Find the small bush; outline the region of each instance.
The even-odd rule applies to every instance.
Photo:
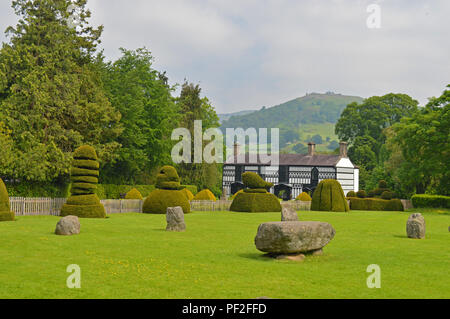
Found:
[[[190,204],[184,193],[180,190],[175,190],[155,189],[145,200],[143,206],[143,213],[152,214],[166,214],[167,207],[173,207],[180,206],[185,214],[190,213]]]
[[[373,198],[375,195],[375,191],[374,190],[370,190],[367,194],[368,199],[369,198]],[[356,197],[355,195],[354,197]]]
[[[388,188],[387,183],[385,180],[380,180],[378,184],[378,188],[382,189],[386,189]]]
[[[11,211],[8,193],[5,185],[2,179],[0,177],[0,221],[13,221],[15,218],[15,213]]]
[[[405,211],[402,202],[398,199],[385,200],[376,198],[350,198],[350,208],[353,210],[358,210],[381,211]]]
[[[212,192],[208,189],[205,189],[199,192],[195,195],[193,200],[209,200],[216,201],[216,198]]]
[[[188,200],[190,201],[194,199],[194,196],[191,191],[187,188],[184,188],[181,190]]]
[[[230,207],[230,211],[241,212],[281,212],[281,205],[278,199],[274,194],[266,192],[267,193],[248,193],[244,191],[240,191],[236,193],[232,203]]]
[[[411,199],[412,203],[415,208],[450,208],[450,196],[437,195],[417,194],[418,195],[413,195]]]
[[[393,196],[392,192],[388,191],[384,191],[381,195],[381,198],[385,200],[390,200],[394,197]]]
[[[366,196],[366,192],[363,190],[359,190],[356,194],[358,198],[365,198]]]
[[[347,194],[348,199],[350,197],[357,197],[357,196],[356,192],[352,191],[349,191]]]
[[[256,189],[264,188],[265,189],[269,188],[273,186],[273,183],[270,183],[263,180],[257,173],[251,172],[246,172],[242,174],[242,181],[245,186],[249,188]]]
[[[125,199],[137,199],[142,200],[143,198],[140,192],[135,188],[132,189],[126,193]]]
[[[349,211],[349,207],[340,183],[336,180],[332,179],[327,179],[322,181],[321,181],[314,192],[312,199],[311,210],[320,211],[326,211],[345,212]]]
[[[297,196],[296,200],[303,201],[312,201],[312,199],[308,193],[304,192],[303,192]]]

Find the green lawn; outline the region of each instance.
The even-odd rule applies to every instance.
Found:
[[[405,235],[405,224],[410,212],[352,212],[346,213],[300,212],[300,219],[330,222],[336,230],[336,237],[325,247],[323,256],[308,256],[303,263],[265,258],[255,247],[253,240],[260,222],[279,220],[280,213],[234,213],[230,212],[194,213],[185,216],[188,231],[181,233],[165,232],[165,215],[122,214],[110,215],[107,220],[82,219],[81,235],[67,237],[53,235],[54,228],[60,217],[44,216],[17,217],[17,222],[0,222],[0,298],[254,298],[261,296],[276,298],[450,298],[450,234],[448,230],[450,216],[447,211],[422,212],[426,220],[427,231],[425,240],[408,239]],[[81,289],[66,288],[66,266],[77,263],[81,268]],[[381,268],[381,289],[369,289],[366,285],[368,264],[378,264]]]

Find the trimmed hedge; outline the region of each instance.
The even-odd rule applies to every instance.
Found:
[[[399,199],[395,199],[387,200],[375,198],[367,198],[363,199],[359,198],[350,198],[350,208],[353,210],[358,210],[381,211],[405,211],[402,203]]]
[[[143,198],[147,197],[150,193],[156,189],[155,185],[127,185],[105,184],[98,184],[96,192],[100,199],[120,199],[122,194],[128,193],[131,189],[135,188],[142,194]],[[184,187],[190,191],[191,193],[196,194],[197,192],[197,187],[194,185],[181,185],[181,187]]]
[[[281,205],[278,199],[274,194],[266,192],[267,193],[254,193],[240,192],[240,191],[236,193],[232,203],[230,207],[230,211],[241,212],[281,212]]]
[[[217,200],[213,193],[208,189],[205,189],[201,191],[194,196],[193,200],[208,200],[215,201]]]
[[[438,195],[416,194],[411,197],[412,203],[415,208],[450,208],[450,196]]]
[[[312,199],[308,193],[304,192],[300,193],[302,194],[299,194],[295,200],[304,201],[312,201]]]
[[[0,221],[14,221],[15,217],[15,213],[11,211],[10,206],[8,193],[5,185],[2,179],[0,177]]]
[[[356,194],[357,196],[355,197],[361,198],[365,198],[366,196],[366,192],[363,190],[359,190]]]
[[[347,194],[348,199],[350,197],[357,197],[357,196],[356,192],[352,191],[349,191]]]
[[[193,200],[194,198],[194,196],[191,191],[187,188],[184,188],[181,190],[188,200],[189,201]]]
[[[381,195],[381,199],[388,200],[392,199],[394,197],[392,192],[388,191],[384,191]]]
[[[173,207],[180,206],[185,214],[190,213],[190,204],[187,198],[184,193],[180,190],[176,190],[156,189],[145,199],[143,206],[143,213],[152,214],[166,214],[167,207]]]
[[[347,212],[350,210],[346,199],[344,193],[340,184],[337,180],[331,179],[327,179],[320,182],[314,192],[312,199],[311,210],[316,211],[326,211],[343,212]]]
[[[242,174],[242,181],[245,186],[252,189],[259,189],[263,188],[265,189],[269,188],[273,186],[273,183],[270,183],[263,180],[257,173],[251,172],[246,172]]]
[[[99,173],[98,169],[99,165],[96,153],[93,147],[87,145],[83,145],[75,150],[74,155],[73,167],[71,171],[71,179],[72,183],[71,190],[72,194],[63,206],[61,210],[61,216],[73,215],[82,218],[106,218],[105,208],[100,202],[95,192],[97,185]]]
[[[135,188],[133,188],[126,194],[125,199],[137,199],[142,200],[143,198],[140,192]]]
[[[181,189],[180,180],[180,179],[176,170],[173,166],[165,165],[160,170],[156,177],[156,188],[161,189],[168,189],[179,190]]]
[[[267,190],[263,188],[256,188],[252,189],[249,188],[242,190],[247,193],[267,193]]]
[[[238,194],[244,192],[244,189],[242,189],[240,190],[234,194],[232,196],[231,194],[230,200],[234,200],[234,199],[237,195]]]

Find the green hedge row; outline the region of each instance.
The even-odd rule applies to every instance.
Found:
[[[131,189],[136,188],[141,194],[144,198],[148,196],[152,191],[156,189],[155,185],[126,185],[104,184],[98,184],[96,192],[100,199],[121,199],[120,195],[128,193]],[[197,187],[194,185],[181,185],[186,187],[190,191],[194,194],[198,193],[197,192]]]
[[[436,195],[431,195],[421,194],[419,195],[413,195],[411,199],[412,203],[415,208],[450,208],[450,196]]]
[[[70,183],[63,184],[59,184],[32,182],[28,182],[16,183],[7,183],[6,186],[10,197],[39,197],[62,198],[67,198],[70,194]]]
[[[350,209],[353,210],[390,211],[405,211],[402,203],[399,199],[395,199],[387,200],[375,198],[356,198],[352,197],[349,198],[350,202]]]

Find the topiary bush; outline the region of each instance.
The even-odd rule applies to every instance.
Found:
[[[386,189],[388,188],[387,183],[385,180],[380,180],[378,184],[378,188],[382,189]]]
[[[357,196],[356,192],[352,191],[349,191],[347,194],[348,199],[350,197],[357,197]]]
[[[387,200],[376,198],[350,198],[350,208],[353,210],[358,210],[381,211],[405,211],[402,203],[399,199],[395,199]]]
[[[384,191],[381,195],[381,199],[387,200],[391,200],[393,197],[393,193],[389,191]]]
[[[450,208],[450,196],[419,194],[421,195],[416,194],[411,197],[412,203],[415,208]]]
[[[0,221],[14,221],[15,219],[15,213],[11,211],[8,193],[5,185],[2,179],[0,177]]]
[[[236,197],[238,193],[241,193],[245,191],[242,189],[240,190],[234,194],[230,197],[230,200],[232,200]]]
[[[181,190],[188,200],[189,201],[193,200],[194,199],[194,195],[192,193],[188,188],[185,188]]]
[[[314,192],[312,199],[311,210],[320,211],[324,211],[345,212],[349,211],[349,207],[340,183],[336,180],[332,179],[327,179],[320,182]]]
[[[278,199],[274,194],[268,193],[266,189],[271,187],[274,184],[265,182],[258,174],[251,172],[247,172],[242,175],[243,184],[246,188],[237,192],[234,196],[233,201],[230,207],[230,211],[243,212],[281,212],[281,205]]]
[[[205,189],[199,192],[195,195],[193,200],[207,200],[216,201],[216,198],[212,192],[208,189]]]
[[[356,194],[357,196],[355,197],[361,198],[365,198],[366,196],[366,192],[363,190],[359,190]]]
[[[142,200],[143,198],[140,192],[135,188],[132,189],[126,193],[125,199],[137,199]]]
[[[312,199],[308,193],[304,192],[303,192],[297,196],[296,199],[296,200],[303,201],[312,201]]]
[[[185,214],[190,213],[190,203],[182,189],[184,188],[180,184],[180,180],[175,168],[171,166],[163,166],[157,175],[156,185],[157,189],[150,193],[143,203],[143,213],[154,214],[166,214],[167,207],[173,207],[180,206]]]
[[[71,195],[67,201],[63,206],[61,210],[61,216],[73,215],[82,218],[105,218],[106,216],[105,210],[98,197],[95,193],[97,187],[99,172],[99,165],[96,153],[93,147],[87,145],[83,145],[76,149],[74,153],[74,158],[71,171]]]

